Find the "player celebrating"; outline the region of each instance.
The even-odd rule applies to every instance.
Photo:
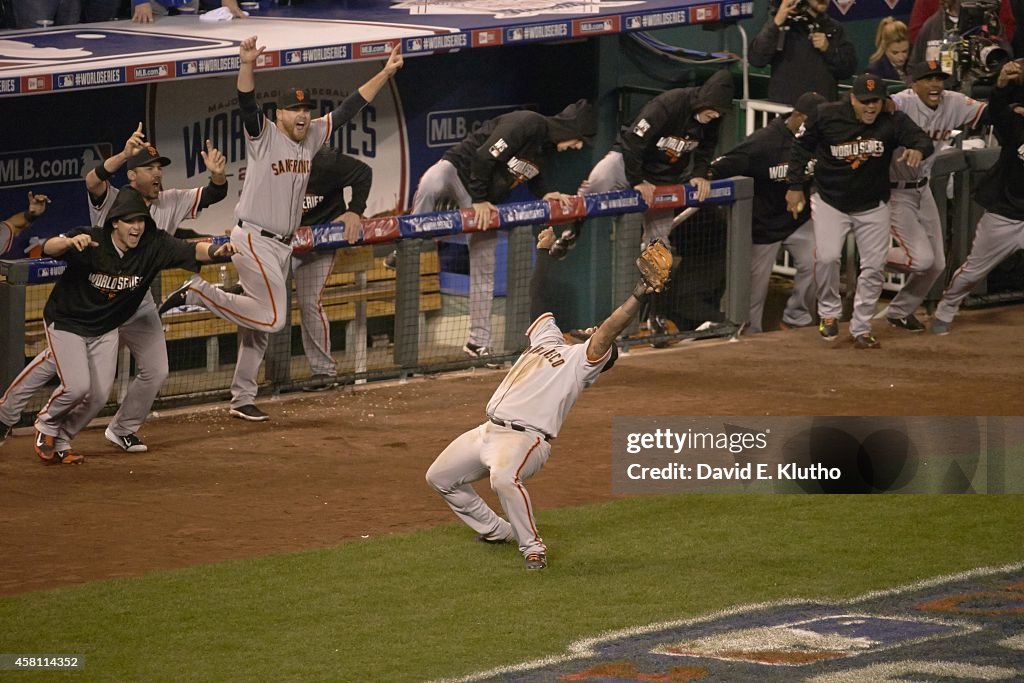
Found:
[[[910,272],[906,282],[890,303],[886,316],[890,325],[913,332],[923,332],[925,328],[914,313],[945,269],[944,243],[939,212],[928,182],[935,155],[926,159],[916,170],[895,161],[890,168],[891,191],[890,204],[892,234],[901,242]],[[897,93],[891,98],[898,110],[905,113],[930,136],[939,151],[951,147],[949,140],[952,129],[977,127],[985,117],[986,104],[954,91],[945,91],[944,83],[951,75],[944,72],[937,61],[916,63],[911,69],[912,88]]]
[[[631,124],[622,127],[612,148],[602,160],[597,163],[579,189],[579,194],[591,194],[632,188],[639,192],[648,207],[653,203],[655,185],[681,183],[693,161],[689,183],[697,189],[697,202],[706,199],[710,190],[710,183],[705,177],[717,143],[721,116],[731,111],[733,86],[731,73],[725,68],[714,73],[702,86],[669,90],[654,98],[645,105]],[[657,239],[667,240],[672,227],[674,208],[648,210],[643,217],[642,245]]]
[[[965,262],[955,273],[943,295],[930,324],[930,332],[939,335],[948,334],[960,306],[971,290],[1001,262],[1016,251],[1024,248],[1024,104],[1024,68],[1022,60],[1006,63],[1000,71],[995,88],[989,102],[989,113],[1001,145],[999,159],[982,181],[976,194],[976,201],[986,210],[978,222],[972,249]]]
[[[372,182],[372,169],[364,163],[330,148],[323,148],[313,158],[311,173],[305,197],[301,224],[308,226],[332,222],[345,223],[345,240],[352,244],[360,238],[361,221]],[[303,389],[307,391],[322,391],[334,386],[338,367],[331,353],[330,324],[322,304],[322,293],[334,263],[335,251],[309,251],[293,254],[292,263],[297,298],[300,308],[303,349],[312,371],[311,382]],[[232,384],[232,405],[248,405],[254,401],[258,390],[258,374],[261,357],[269,342],[269,333],[239,327],[239,333],[249,340],[248,344],[259,350],[259,357],[255,354],[239,355]],[[343,192],[351,187],[351,202],[346,203]]]
[[[778,117],[767,126],[756,131],[734,148],[712,162],[707,176],[713,180],[739,175],[753,176],[755,183],[752,223],[750,332],[762,332],[762,319],[772,268],[777,258],[780,246],[784,246],[793,257],[797,269],[793,290],[786,304],[782,322],[789,327],[803,327],[813,323],[814,281],[814,235],[809,206],[795,216],[788,213],[785,196],[787,191],[786,178],[794,138],[799,134],[807,119],[826,98],[814,92],[802,94],[797,100],[793,112],[786,117]],[[809,185],[811,172],[807,168],[805,188]]]
[[[158,230],[141,195],[132,188],[123,189],[112,207],[105,227],[95,227],[71,237],[61,236],[48,239],[43,246],[44,255],[67,260],[67,267],[54,287],[44,308],[45,329],[48,343],[61,383],[36,418],[35,452],[46,463],[77,464],[85,459],[71,447],[72,438],[98,413],[109,397],[114,381],[118,344],[118,328],[137,312],[158,273],[165,268],[184,268],[198,272],[200,262],[210,262],[231,254],[233,247],[227,244],[217,248],[207,243],[188,244]]]
[[[818,286],[819,330],[824,340],[831,341],[838,337],[838,318],[841,312],[838,266],[846,235],[853,230],[860,256],[860,267],[850,331],[857,349],[881,348],[871,331],[871,322],[883,283],[883,273],[890,237],[890,218],[887,202],[890,194],[888,168],[898,147],[905,148],[897,160],[914,169],[935,149],[929,137],[902,112],[887,113],[883,109],[884,85],[877,76],[865,74],[856,78],[848,100],[820,105],[807,124],[804,135],[795,139],[787,177],[790,187],[786,195],[787,207],[795,217],[806,205],[803,170],[812,157],[816,159],[814,182],[817,193],[810,198],[815,240],[815,278]]]
[[[128,188],[138,192],[149,207],[156,229],[174,235],[183,220],[196,218],[203,209],[226,198],[228,183],[225,173],[226,161],[224,155],[207,140],[201,155],[211,179],[206,186],[187,189],[169,189],[162,186],[162,169],[172,162],[145,141],[141,123],[127,140],[121,152],[106,159],[86,175],[86,185],[90,201],[90,224],[96,226],[103,225],[121,190],[110,185],[109,178],[123,166],[127,166]],[[137,433],[143,424],[158,393],[170,371],[163,328],[152,295],[142,299],[137,311],[119,329],[119,341],[130,349],[136,365],[136,372],[128,387],[119,409],[104,433],[106,439],[126,452],[147,452],[148,447]],[[0,421],[5,425],[15,425],[30,398],[58,373],[50,350],[46,348],[16,378],[0,401]]]
[[[486,406],[487,421],[459,436],[438,456],[425,475],[428,483],[441,494],[456,515],[479,534],[478,539],[492,544],[517,540],[529,571],[547,567],[547,550],[537,530],[530,499],[523,482],[538,472],[548,460],[551,444],[583,389],[592,384],[600,373],[611,368],[618,353],[613,341],[631,321],[647,294],[665,286],[672,263],[671,253],[661,242],[655,242],[637,259],[643,275],[628,299],[603,322],[585,344],[568,345],[550,313],[537,317],[527,332],[530,344],[510,370]],[[471,483],[489,475],[491,487],[497,494],[509,521],[502,520],[473,489]],[[548,249],[556,242],[553,230],[547,227],[538,237],[538,249]]]
[[[240,326],[239,337],[238,367],[260,366],[266,347],[252,331],[270,333],[283,329],[289,322],[286,286],[292,253],[290,241],[299,224],[313,157],[326,144],[335,128],[345,124],[373,99],[384,85],[404,64],[397,44],[383,69],[343,101],[339,107],[326,116],[313,119],[311,113],[314,103],[308,91],[300,88],[284,91],[278,98],[275,125],[270,125],[258,105],[255,95],[255,65],[265,49],[253,35],[241,42],[237,88],[246,138],[247,173],[236,210],[237,226],[231,231],[231,241],[236,247],[234,262],[244,294],[227,293],[195,275],[168,297],[160,309],[161,314],[172,308],[186,304],[205,306],[215,314]],[[252,421],[265,421],[270,417],[255,405],[251,391],[234,391],[230,415]]]

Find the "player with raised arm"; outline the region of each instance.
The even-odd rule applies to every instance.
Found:
[[[353,92],[332,113],[315,119],[310,115],[315,103],[309,90],[298,88],[286,90],[278,97],[276,119],[272,124],[262,112],[256,100],[254,70],[265,48],[257,45],[256,35],[241,41],[237,89],[246,139],[247,174],[235,212],[237,224],[231,231],[231,241],[237,249],[233,259],[243,291],[242,295],[225,292],[195,275],[168,297],[160,308],[160,313],[185,304],[204,306],[220,317],[239,325],[239,349],[230,415],[250,421],[266,421],[270,417],[255,405],[255,386],[238,383],[237,368],[261,364],[266,348],[266,334],[278,331],[290,323],[286,287],[292,256],[291,239],[300,224],[304,198],[314,155],[329,141],[332,131],[348,122],[376,95],[404,63],[397,44],[382,70]]]
[[[425,475],[428,483],[442,496],[459,519],[476,531],[481,542],[496,543],[517,541],[528,571],[547,567],[547,549],[537,530],[530,497],[523,483],[540,470],[549,458],[551,444],[583,389],[591,385],[600,373],[611,368],[618,354],[614,341],[633,319],[647,294],[665,287],[672,264],[671,252],[657,240],[643,252],[637,262],[642,275],[631,295],[600,325],[586,343],[569,345],[549,312],[538,317],[527,331],[530,343],[488,401],[485,422],[459,436],[438,456]],[[488,476],[509,521],[500,518],[473,489],[471,483]],[[549,249],[555,242],[554,230],[547,228],[538,235],[538,249]]]

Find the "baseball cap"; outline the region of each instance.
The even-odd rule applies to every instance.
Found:
[[[127,169],[130,170],[142,166],[146,166],[154,163],[158,163],[162,166],[168,166],[172,162],[168,158],[161,156],[155,147],[151,145],[146,145],[127,160]]]
[[[805,93],[798,98],[794,106],[794,111],[808,116],[814,113],[817,109],[818,105],[827,102],[826,98],[818,93],[812,91]]]
[[[309,108],[313,107],[311,96],[307,89],[299,88],[291,88],[281,92],[277,99],[277,107],[280,109],[287,109],[304,107]]]
[[[106,225],[111,226],[116,219],[126,220],[140,216],[146,218],[148,223],[152,223],[152,220],[149,207],[139,192],[130,186],[126,186],[119,191],[109,212],[107,218]]]
[[[880,78],[872,74],[862,74],[853,82],[852,93],[856,99],[863,102],[881,99],[887,96],[887,92]]]
[[[943,70],[939,62],[932,60],[927,60],[913,65],[910,70],[910,76],[912,81],[916,81],[933,76],[940,76],[944,78],[948,78],[952,75]]]

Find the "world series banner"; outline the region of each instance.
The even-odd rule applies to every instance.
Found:
[[[1024,493],[1024,417],[932,417],[870,416],[802,417],[731,416],[725,417],[613,417],[613,492],[620,494],[708,492],[803,493]]]

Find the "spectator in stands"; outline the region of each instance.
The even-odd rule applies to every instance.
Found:
[[[194,13],[198,12],[200,5],[200,0],[132,0],[132,21],[138,23],[151,23],[158,17],[167,16],[170,10],[183,11]],[[222,0],[220,6],[228,8],[234,17],[243,17],[247,15],[239,8],[237,0]]]
[[[708,172],[709,179],[721,179],[739,175],[750,176],[755,180],[754,202],[752,218],[750,333],[762,333],[762,318],[772,270],[782,246],[791,253],[796,266],[793,291],[787,302],[782,320],[784,328],[806,327],[814,322],[816,294],[814,286],[814,234],[810,206],[806,204],[795,216],[787,209],[786,194],[789,188],[786,177],[794,140],[808,119],[826,99],[817,93],[805,93],[797,102],[792,113],[785,117],[778,117],[769,125],[756,131],[734,148],[713,161]],[[808,193],[813,164],[808,164],[804,192]]]
[[[53,25],[79,24],[81,17],[81,0],[11,0],[11,9],[15,29],[23,29],[38,28]]]
[[[596,118],[592,105],[581,99],[552,117],[525,110],[512,112],[489,120],[451,149],[421,177],[413,199],[412,214],[432,212],[439,200],[453,200],[462,209],[474,209],[476,226],[482,226],[483,230],[468,235],[470,262],[470,332],[463,350],[471,358],[485,358],[491,355],[491,314],[494,294],[496,231],[486,230],[496,210],[494,203],[505,201],[514,188],[525,183],[535,196],[567,202],[570,196],[546,190],[542,170],[553,153],[582,149],[586,139],[596,134]]]
[[[4,256],[10,251],[15,237],[32,225],[33,222],[45,212],[50,200],[45,194],[35,194],[29,190],[28,195],[28,205],[26,209],[15,214],[0,222],[0,256]]]
[[[915,0],[912,10],[908,28],[908,37],[912,44],[916,44],[919,34],[927,20],[938,12],[942,0]],[[1001,0],[999,18],[1003,33],[1007,40],[1012,40],[1015,35],[1015,28],[1020,18],[1024,17],[1024,2],[1020,0]],[[925,61],[924,57],[913,60],[916,62]]]
[[[751,42],[748,63],[758,67],[771,66],[768,99],[792,106],[804,92],[818,92],[830,100],[838,99],[838,82],[853,75],[857,66],[857,58],[854,46],[848,39],[842,26],[827,15],[828,0],[781,0],[774,15]]]
[[[907,74],[907,62],[909,57],[910,45],[907,35],[907,27],[903,22],[887,16],[879,24],[875,38],[876,51],[871,55],[866,71],[883,79],[905,81]]]

